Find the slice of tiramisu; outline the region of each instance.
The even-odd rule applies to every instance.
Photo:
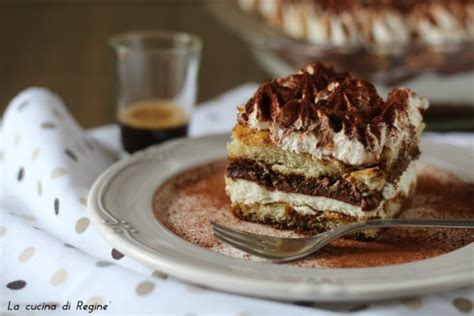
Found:
[[[318,63],[307,66],[293,75],[263,84],[245,106],[239,107],[238,122],[232,131],[232,138],[228,145],[228,163],[226,173],[226,189],[231,201],[234,213],[241,219],[304,231],[322,232],[347,223],[376,218],[395,218],[414,189],[416,179],[415,161],[419,155],[418,144],[420,134],[424,127],[422,113],[428,106],[427,100],[404,88],[394,89],[384,102],[370,82],[353,78],[347,73],[337,73],[331,68]],[[364,235],[371,238],[375,231],[366,231]]]

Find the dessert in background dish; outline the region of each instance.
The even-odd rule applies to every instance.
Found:
[[[472,116],[474,105],[471,91],[474,63],[474,0],[425,1],[421,0],[344,0],[338,1],[310,0],[236,0],[226,5],[215,6],[210,10],[221,23],[228,26],[247,43],[260,66],[272,77],[286,76],[305,65],[318,61],[333,65],[338,70],[350,71],[356,77],[370,81],[383,96],[398,86],[407,86],[430,99],[430,110],[424,115],[430,130],[472,130],[474,123]]]
[[[316,44],[357,46],[386,45],[401,45],[416,41],[434,45],[443,44],[447,42],[461,42],[474,40],[474,2],[469,0],[428,1],[412,0],[405,1],[393,0],[374,0],[370,1],[354,0],[329,1],[321,0],[239,0],[239,4],[242,9],[260,15],[270,25],[280,30],[289,36]]]
[[[415,162],[419,155],[418,144],[420,134],[424,127],[422,114],[428,107],[427,100],[404,88],[393,89],[384,101],[371,83],[353,78],[349,73],[336,73],[333,68],[317,63],[305,67],[295,74],[263,84],[246,104],[239,108],[238,121],[232,132],[232,137],[228,145],[228,162],[226,172],[226,190],[232,204],[233,212],[242,219],[303,231],[322,232],[347,223],[375,218],[392,218],[398,215],[404,203],[414,191],[416,179]],[[363,237],[374,237],[376,230],[363,232]]]

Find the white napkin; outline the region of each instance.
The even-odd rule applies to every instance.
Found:
[[[228,294],[188,284],[146,267],[111,248],[97,233],[88,221],[85,203],[88,189],[99,173],[112,163],[119,153],[118,128],[114,126],[96,129],[88,133],[83,131],[66,110],[61,100],[47,89],[31,88],[22,92],[12,101],[4,115],[0,147],[3,152],[0,204],[1,215],[0,232],[0,245],[2,253],[1,311],[43,307],[43,303],[57,304],[56,312],[71,302],[68,312],[75,311],[79,302],[106,304],[108,312],[156,312],[172,314],[194,313],[243,314],[251,312],[257,314],[309,314],[316,310],[321,314],[332,314],[331,310],[359,309],[363,314],[409,314],[413,313],[431,315],[435,312],[453,314],[472,309],[473,289],[463,289],[424,297],[371,304],[313,304],[309,302],[289,304]],[[190,130],[192,136],[229,131],[235,120],[235,105],[244,103],[256,88],[255,84],[247,84],[232,90],[195,110]],[[472,146],[473,135],[463,135]]]

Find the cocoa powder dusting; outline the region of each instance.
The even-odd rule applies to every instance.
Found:
[[[298,237],[297,232],[278,230],[265,225],[242,221],[234,216],[230,209],[230,202],[225,192],[224,175],[225,161],[219,161],[184,172],[176,176],[159,188],[154,197],[154,208],[157,218],[172,231],[183,238],[197,245],[231,256],[257,261],[266,260],[251,256],[222,243],[213,237],[210,221],[216,221],[235,228],[257,233],[277,236]],[[410,262],[445,254],[474,241],[474,231],[463,229],[405,228],[391,228],[386,230],[374,241],[363,241],[340,239],[335,241],[311,257],[289,264],[305,267],[324,267],[335,268],[370,267]],[[417,191],[409,205],[401,214],[400,218],[474,218],[474,185],[466,183],[451,174],[434,167],[419,163]]]

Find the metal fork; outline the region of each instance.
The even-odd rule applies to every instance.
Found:
[[[287,262],[303,258],[317,251],[325,246],[332,241],[347,234],[352,232],[369,228],[394,227],[433,227],[456,228],[474,228],[474,220],[461,219],[441,220],[390,219],[378,219],[354,223],[342,226],[327,232],[310,237],[304,238],[294,238],[276,237],[246,232],[221,225],[215,222],[211,222],[214,234],[219,240],[245,252],[277,262]]]

